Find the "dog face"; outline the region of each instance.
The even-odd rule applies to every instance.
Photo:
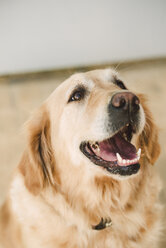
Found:
[[[137,96],[129,91],[123,83],[119,80],[114,72],[110,70],[103,71],[98,71],[96,77],[96,71],[93,73],[76,75],[69,79],[65,84],[66,89],[64,91],[64,85],[59,89],[64,93],[58,92],[55,93],[60,95],[60,100],[57,102],[64,107],[60,110],[59,119],[58,130],[53,136],[55,139],[54,145],[55,149],[59,154],[63,150],[73,165],[78,166],[84,164],[91,167],[95,170],[96,165],[102,169],[102,172],[109,172],[110,176],[114,174],[122,176],[127,176],[137,173],[139,169],[139,160],[140,154],[137,154],[136,148],[131,143],[133,135],[137,136],[143,129],[145,122],[144,112]],[[54,123],[56,127],[57,119],[53,109],[51,116],[55,115]],[[58,144],[56,140],[60,140],[61,144]],[[58,99],[55,95],[53,99]]]
[[[60,173],[76,170],[86,177],[103,176],[103,175],[117,179],[127,178],[130,176],[138,173],[140,169],[140,164],[141,148],[146,156],[153,164],[159,153],[159,148],[149,147],[150,141],[154,135],[157,144],[157,131],[149,112],[146,106],[144,97],[140,94],[139,96],[128,90],[126,85],[120,80],[115,72],[109,69],[77,74],[71,77],[58,87],[47,100],[44,104],[44,112],[42,108],[35,120],[29,122],[29,145],[32,158],[34,164],[38,164],[38,168],[42,167],[40,175],[44,170],[44,175],[40,181],[40,186],[45,177],[54,182],[56,167]],[[34,156],[34,151],[39,154],[37,162]],[[147,130],[151,128],[154,130]]]

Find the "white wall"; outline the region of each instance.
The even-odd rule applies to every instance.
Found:
[[[30,71],[83,65],[87,65],[105,62],[121,61],[138,58],[149,58],[157,56],[166,56],[166,0],[0,0],[0,74]]]

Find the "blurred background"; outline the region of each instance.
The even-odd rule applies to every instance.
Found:
[[[11,0],[0,0],[0,29],[1,33],[0,46],[0,74],[23,72],[30,72],[38,70],[49,70],[51,69],[83,66],[121,61],[159,57],[164,57],[166,54],[166,0],[142,0],[138,1],[134,0],[90,0],[72,0],[68,1],[64,0]]]
[[[161,155],[155,166],[161,176],[163,183],[163,190],[160,197],[162,202],[166,203],[166,146],[165,142],[166,138],[166,77],[166,0],[115,0],[117,1],[109,0],[72,0],[68,1],[62,0],[1,0],[0,3],[0,205],[3,201],[7,191],[13,170],[18,163],[24,148],[25,140],[22,131],[23,124],[29,117],[32,111],[39,106],[60,83],[68,76],[77,71],[83,71],[96,68],[102,68],[110,66],[117,69],[125,82],[131,90],[138,92],[147,93],[149,100],[149,105],[153,113],[155,119],[160,129],[160,141],[162,149]],[[166,247],[164,240],[161,244],[162,248]]]

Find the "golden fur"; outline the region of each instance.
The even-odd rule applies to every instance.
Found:
[[[102,139],[102,133],[96,124],[102,121],[99,117],[112,94],[120,90],[117,86],[110,83],[115,72],[108,69],[74,75],[57,88],[30,120],[27,125],[28,132],[27,141],[27,146],[20,163],[15,172],[7,199],[1,209],[0,216],[0,240],[2,247],[7,248],[111,248],[135,248],[156,247],[160,238],[161,224],[161,207],[158,201],[158,195],[160,188],[160,181],[153,166],[160,153],[160,147],[158,143],[158,131],[146,103],[146,99],[142,94],[138,94],[145,117],[141,133],[136,136],[136,147],[143,149],[140,161],[141,169],[136,175],[123,180],[115,177],[94,165],[81,154],[77,146],[82,139],[86,139],[90,136],[92,140]],[[67,98],[71,90],[77,83],[86,84],[91,90],[88,102],[84,107],[73,105],[67,105]],[[102,218],[111,217],[112,226],[99,231],[93,230],[92,226],[98,224]]]

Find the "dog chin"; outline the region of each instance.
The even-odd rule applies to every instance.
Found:
[[[112,174],[106,171],[104,171],[104,174],[108,176],[108,177],[113,179],[117,181],[123,181],[135,178],[139,176],[140,174],[140,170],[137,170],[139,171],[135,174],[130,175],[122,176],[118,174]]]

